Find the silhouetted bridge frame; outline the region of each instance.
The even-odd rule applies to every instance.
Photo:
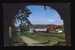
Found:
[[[46,6],[46,5],[53,8],[53,9],[57,10],[57,11],[60,15],[62,20],[63,18],[64,22],[64,26],[65,34],[66,44],[68,47],[70,43],[71,45],[71,32],[70,28],[71,30],[70,26],[71,27],[70,23],[71,25],[70,20],[70,16],[71,18],[70,13],[70,7],[71,3],[53,3],[41,1],[41,4],[38,0],[38,2],[32,2],[34,3],[29,2],[21,3],[2,3],[3,13],[3,23],[4,27],[3,25],[4,29],[3,32],[4,42],[4,46],[10,46],[9,43],[10,38],[9,37],[9,26],[13,27],[12,28],[12,32],[14,32],[15,32],[15,28],[13,24],[15,22],[15,18],[16,12],[19,8],[22,8],[26,5],[42,5]],[[13,33],[12,36],[13,38],[13,35],[16,35]]]

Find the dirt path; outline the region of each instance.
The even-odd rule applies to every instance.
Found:
[[[25,36],[20,36],[20,37],[24,42],[28,44],[28,46],[46,46],[42,44],[38,44],[41,43],[37,41]]]

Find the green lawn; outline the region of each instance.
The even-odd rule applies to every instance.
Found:
[[[61,41],[62,40],[63,42],[64,38],[64,34],[63,33],[61,34],[57,34],[45,35],[41,34],[43,35],[39,35],[38,33],[33,35],[27,35],[30,37],[36,40],[41,41],[41,42],[50,40],[51,41]]]
[[[20,37],[21,36],[26,36],[38,41],[43,42],[47,42],[49,40],[50,41],[49,44],[55,43],[61,41],[63,42],[65,37],[65,34],[63,33],[48,33],[50,34],[46,33],[33,33],[25,32],[23,33],[18,33]]]

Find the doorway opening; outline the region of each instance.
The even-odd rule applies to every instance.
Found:
[[[64,46],[65,44],[65,38],[64,25],[63,20],[62,20],[60,15],[56,10],[51,7],[42,5],[27,5],[29,6],[24,6],[24,8],[18,9],[18,10],[15,16],[16,17],[15,28],[15,38],[12,38],[15,40],[12,40],[16,42],[12,45],[17,46],[21,45],[24,46],[62,46],[60,45]],[[10,30],[9,32],[11,32]]]

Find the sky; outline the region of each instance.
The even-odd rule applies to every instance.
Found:
[[[31,14],[30,14],[28,18],[31,23],[34,24],[51,24],[62,25],[63,24],[63,20],[61,20],[61,17],[58,12],[54,9],[47,6],[46,8],[47,8],[45,11],[44,6],[34,5],[30,5],[32,6],[27,6],[28,9],[31,9],[29,10],[33,13]],[[20,23],[15,24],[18,26]]]

